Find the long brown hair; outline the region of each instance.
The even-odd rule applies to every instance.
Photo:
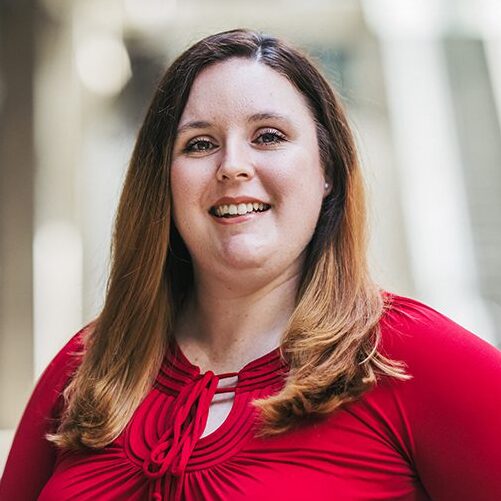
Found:
[[[103,311],[87,331],[83,359],[65,392],[66,406],[57,432],[48,438],[58,445],[69,449],[105,447],[121,432],[150,388],[159,369],[173,323],[193,280],[190,256],[171,219],[170,178],[171,155],[179,121],[195,78],[206,67],[217,62],[237,57],[259,61],[285,76],[305,97],[315,119],[321,159],[333,189],[324,201],[316,230],[309,245],[295,310],[283,338],[282,353],[291,367],[284,389],[278,394],[253,403],[260,409],[263,434],[281,433],[308,416],[327,414],[366,391],[375,383],[377,372],[397,377],[405,377],[399,365],[383,357],[377,350],[379,334],[378,325],[384,306],[382,293],[369,277],[366,260],[365,214],[363,184],[354,141],[343,107],[327,82],[305,55],[276,38],[246,30],[234,30],[207,37],[186,50],[168,69],[158,87],[137,138],[117,212],[112,248],[112,264]]]

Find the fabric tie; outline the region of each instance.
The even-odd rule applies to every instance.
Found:
[[[162,477],[167,473],[178,478],[173,499],[180,499],[181,492],[180,490],[182,478],[187,464],[197,442],[200,438],[206,426],[210,405],[216,393],[222,393],[235,391],[235,387],[218,388],[219,380],[226,378],[238,376],[237,372],[215,375],[211,370],[196,379],[192,385],[187,385],[178,396],[175,406],[175,415],[171,425],[163,434],[143,464],[143,470],[146,476],[155,481],[155,485],[152,499],[163,499],[160,491]]]

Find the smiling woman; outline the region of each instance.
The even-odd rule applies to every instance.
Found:
[[[232,58],[205,68],[195,80],[181,118],[171,164],[171,184],[175,224],[189,250],[194,268],[205,276],[217,275],[224,278],[225,286],[248,284],[249,289],[262,287],[273,278],[298,276],[303,266],[307,246],[314,232],[323,200],[330,193],[325,187],[328,175],[321,164],[314,117],[303,95],[282,75],[258,61],[239,58]],[[256,266],[262,271],[256,276]]]
[[[492,500],[501,498],[500,352],[422,303],[385,292],[372,282],[367,268],[363,185],[352,134],[338,97],[306,56],[278,39],[243,29],[213,35],[192,46],[170,66],[160,84],[138,136],[118,210],[114,235],[113,262],[104,309],[96,320],[74,336],[42,375],[19,426],[0,487],[0,500],[274,500]]]

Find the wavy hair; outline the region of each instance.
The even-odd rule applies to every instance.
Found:
[[[378,350],[379,324],[384,308],[384,296],[369,276],[366,257],[366,217],[363,181],[352,133],[340,99],[306,55],[276,38],[247,30],[238,29],[212,35],[191,46],[171,64],[159,84],[137,138],[118,207],[112,244],[112,263],[104,306],[85,337],[83,358],[65,391],[65,408],[57,431],[48,437],[59,447],[73,449],[105,447],[120,434],[151,387],[162,361],[176,316],[193,282],[190,256],[172,221],[170,186],[170,163],[178,124],[194,81],[199,73],[208,66],[231,58],[243,58],[258,61],[285,76],[306,99],[315,121],[322,164],[333,188],[325,198],[314,234],[309,244],[294,310],[282,339],[281,350],[290,368],[285,386],[278,394],[254,402],[260,413],[262,423],[260,433],[266,435],[282,433],[308,417],[326,415],[359,396],[375,384],[378,373],[400,378],[406,377],[401,365],[384,357]]]

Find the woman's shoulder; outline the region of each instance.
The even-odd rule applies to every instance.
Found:
[[[85,340],[91,327],[89,325],[84,327],[71,337],[53,358],[47,366],[39,378],[28,404],[28,408],[31,408],[35,415],[42,415],[46,417],[56,417],[60,410],[62,404],[61,397],[62,392],[68,383],[81,362],[85,347]]]
[[[501,352],[497,349],[433,308],[414,299],[393,294],[386,294],[386,307],[380,323],[381,332],[380,353],[395,361],[401,362],[410,378],[405,380],[381,376],[376,387],[361,399],[356,410],[373,428],[389,436],[388,440],[409,459],[432,499],[500,499],[501,485],[498,469],[501,459],[501,430],[499,426],[501,394]]]
[[[87,325],[71,336],[71,337],[53,358],[41,375],[40,380],[57,378],[57,379],[70,377],[80,364],[85,348],[86,338],[90,331],[91,326]]]
[[[491,385],[493,381],[488,381],[494,376],[498,381],[501,376],[501,351],[430,306],[412,298],[386,293],[386,308],[380,323],[381,333],[380,352],[393,360],[403,362],[408,372],[414,379],[416,383],[420,381],[439,387],[439,380],[455,384],[460,381],[468,386],[473,382]]]
[[[89,325],[75,333],[48,365],[40,377],[26,407],[18,426],[0,485],[0,499],[36,499],[41,489],[51,474],[56,456],[56,449],[46,438],[47,433],[54,432],[57,427],[57,421],[64,403],[62,393],[72,375],[79,365],[84,348],[86,335],[89,329]],[[29,482],[19,485],[19,478],[29,478]]]

